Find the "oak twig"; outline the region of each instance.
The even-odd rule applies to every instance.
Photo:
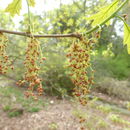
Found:
[[[17,35],[30,37],[41,38],[55,38],[66,37],[70,37],[81,38],[82,34],[77,33],[63,34],[47,34],[39,35],[35,35],[25,32],[9,31],[10,30],[0,29],[0,32],[3,33],[13,34]]]

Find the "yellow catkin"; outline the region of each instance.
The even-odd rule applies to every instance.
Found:
[[[68,67],[70,68],[70,74],[69,74],[71,78],[74,85],[75,85],[74,92],[75,93],[73,93],[76,98],[78,98],[79,102],[83,105],[86,105],[87,103],[87,95],[89,94],[90,90],[90,86],[92,86],[93,82],[93,76],[91,77],[88,76],[88,69],[90,69],[92,70],[90,62],[90,54],[92,47],[91,45],[92,41],[81,38],[80,40],[76,41],[74,41],[69,50],[68,54],[66,55],[69,59],[69,63]],[[94,71],[90,72],[93,73],[93,72]]]
[[[0,74],[6,74],[9,69],[14,69],[13,64],[11,60],[9,60],[9,56],[7,55],[7,51],[6,53],[8,39],[4,34],[0,33]]]
[[[28,46],[26,50],[26,57],[24,63],[26,71],[24,76],[24,80],[20,80],[17,84],[21,86],[25,83],[29,84],[28,85],[28,90],[25,94],[27,97],[32,96],[35,98],[33,99],[37,99],[37,96],[38,95],[42,95],[43,93],[42,80],[39,75],[39,73],[41,69],[41,67],[40,67],[44,60],[46,60],[46,58],[42,56],[41,48],[40,43],[37,39],[33,38],[30,38],[28,41]],[[33,91],[35,87],[36,89],[38,93],[36,96],[36,94],[34,94]]]

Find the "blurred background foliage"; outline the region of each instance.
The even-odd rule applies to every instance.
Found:
[[[94,70],[96,70],[95,75],[95,83],[94,88],[93,86],[94,91],[98,91],[112,95],[120,97],[118,98],[126,99],[130,100],[130,94],[125,92],[130,91],[130,55],[127,54],[126,47],[123,46],[122,41],[122,37],[119,32],[122,31],[122,26],[119,19],[114,18],[111,22],[110,26],[104,26],[101,32],[101,36],[97,43],[95,48],[92,53],[91,60]],[[109,4],[107,0],[73,0],[72,4],[66,5],[61,3],[60,8],[58,8],[42,13],[42,15],[37,15],[31,12],[32,25],[33,29],[33,33],[38,34],[55,34],[59,33],[60,34],[78,32],[83,33],[90,29],[91,25],[86,18],[97,11],[101,7],[105,4]],[[60,38],[55,39],[49,38],[51,39],[39,39],[41,43],[43,55],[48,58],[43,65],[41,72],[41,76],[43,79],[43,85],[45,92],[51,95],[57,95],[63,97],[70,95],[74,86],[71,81],[67,74],[66,63],[66,53],[68,48],[72,43],[73,39],[71,38],[62,39]],[[8,35],[9,39],[8,50],[9,56],[13,59],[15,68],[14,72],[10,71],[6,76],[13,79],[17,81],[17,80],[22,79],[23,73],[25,72],[23,62],[25,58],[25,50],[27,46],[25,37],[18,36],[14,35]],[[16,27],[9,15],[2,11],[0,11],[0,28],[8,29],[12,30]],[[23,31],[27,31],[28,19],[28,15],[24,13],[23,20],[19,24],[16,30]],[[129,10],[130,4],[127,4],[121,13],[121,15],[125,13],[129,14]],[[123,85],[119,82],[126,81],[126,85]],[[130,23],[130,16],[128,19],[128,23]],[[126,96],[120,96],[120,92],[121,94]]]

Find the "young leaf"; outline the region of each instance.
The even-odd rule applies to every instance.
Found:
[[[128,44],[127,45],[128,54],[130,54],[130,43]]]
[[[13,0],[12,3],[9,4],[5,10],[5,11],[10,13],[11,16],[14,16],[16,14],[20,15],[19,14],[22,7],[22,0]]]
[[[128,24],[124,23],[124,42],[123,40],[124,45],[127,45],[127,49],[129,54],[130,54],[130,26]]]
[[[100,24],[113,14],[116,9],[118,8],[119,0],[114,0],[114,2],[113,2],[109,5],[100,9],[100,11],[96,14],[93,15],[86,19],[89,20],[93,20],[92,26],[96,26],[96,25]],[[109,25],[110,23],[110,21],[109,21],[105,24]]]
[[[28,0],[29,5],[33,7],[35,6],[35,0]]]

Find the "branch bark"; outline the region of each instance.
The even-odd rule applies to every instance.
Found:
[[[10,30],[0,29],[0,32],[3,33],[13,34],[23,36],[29,37],[42,38],[56,38],[65,37],[63,38],[67,37],[80,38],[81,38],[82,35],[78,33],[62,34],[51,34],[39,35],[35,35],[25,32],[9,31]]]

